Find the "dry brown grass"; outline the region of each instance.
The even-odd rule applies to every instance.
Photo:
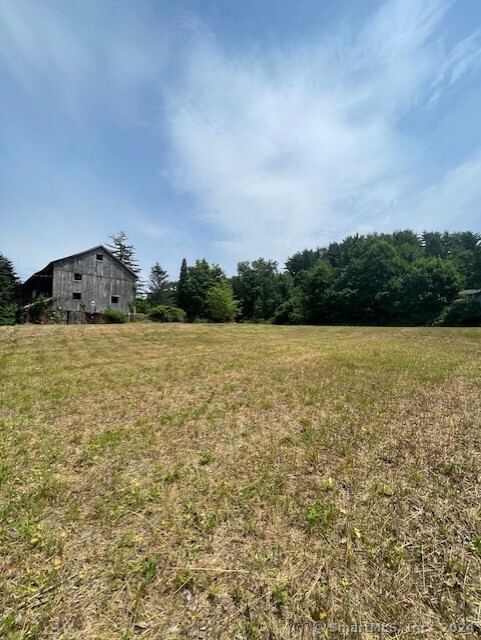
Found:
[[[475,637],[481,630],[480,414],[481,330],[329,328],[138,324],[125,326],[25,326],[0,329],[1,361],[0,451],[1,637],[9,639],[229,639],[342,637],[342,625],[392,624],[391,638]],[[461,636],[462,626],[442,630],[445,624],[471,624],[472,630]],[[368,625],[363,632],[345,637],[378,637]],[[428,626],[432,631],[422,634],[408,625]]]

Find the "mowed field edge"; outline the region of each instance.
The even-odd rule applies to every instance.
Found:
[[[349,625],[358,625],[359,637],[372,637],[377,625],[389,625],[390,637],[420,638],[419,624],[430,630],[429,637],[477,637],[481,632],[481,395],[481,329],[430,329],[133,324],[94,326],[21,326],[0,328],[0,545],[0,638],[15,639],[233,639],[341,637]]]

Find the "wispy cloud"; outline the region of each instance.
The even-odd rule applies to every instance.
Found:
[[[144,235],[150,238],[155,239],[165,238],[167,236],[167,232],[165,228],[159,225],[155,224],[141,224],[139,228],[139,232]]]
[[[117,3],[93,3],[61,5],[52,1],[38,3],[26,0],[0,3],[0,59],[10,76],[29,98],[41,107],[42,103],[51,104],[53,99],[62,110],[80,123],[87,118],[90,127],[95,114],[102,114],[103,118],[116,118],[126,124],[138,122],[142,110],[143,88],[150,87],[159,75],[167,59],[168,40],[167,30],[159,20],[154,21],[150,11],[144,3],[131,4],[125,3],[119,12]]]
[[[478,29],[472,34],[455,45],[452,50],[446,57],[440,67],[439,71],[432,84],[433,92],[430,101],[434,102],[439,99],[443,91],[449,88],[457,82],[466,74],[470,72],[475,71],[481,67],[481,30]]]
[[[408,205],[405,209],[406,223],[412,228],[418,230],[434,228],[450,230],[479,229],[480,219],[481,187],[481,150],[460,165],[446,172],[440,180],[422,190],[413,197],[406,198]]]
[[[480,50],[476,33],[447,52],[440,46],[441,24],[451,3],[436,1],[399,0],[385,3],[359,34],[353,35],[345,28],[311,45],[257,57],[255,52],[226,54],[213,38],[200,36],[191,41],[180,65],[177,89],[170,93],[169,127],[177,185],[196,196],[201,204],[199,214],[220,230],[218,244],[242,258],[260,255],[282,256],[305,245],[312,245],[392,219],[392,202],[404,200],[419,177],[422,149],[399,124],[409,109],[425,107],[434,90],[441,93],[471,68]],[[403,226],[404,219],[398,219],[393,226]]]
[[[159,82],[169,55],[169,32],[164,20],[145,2],[78,2],[16,0],[0,3],[0,80],[2,87],[0,106],[0,144],[2,151],[0,178],[0,222],[5,222],[1,241],[17,259],[17,267],[22,278],[30,275],[32,263],[37,268],[55,257],[103,242],[121,227],[134,236],[159,235],[159,228],[152,226],[148,207],[131,188],[132,179],[124,165],[136,166],[143,160],[133,154],[140,146],[131,130],[141,129],[145,139],[155,139],[153,131],[158,116],[160,96]],[[141,172],[137,170],[136,180],[142,179]]]
[[[20,256],[15,265],[21,278],[27,277],[53,259],[80,251],[88,247],[107,242],[109,236],[124,228],[129,235],[136,230],[136,226],[145,220],[145,214],[125,199],[109,192],[100,182],[95,183],[91,180],[74,173],[65,172],[60,174],[56,183],[46,193],[38,192],[36,202],[30,192],[18,193],[13,202],[7,202],[0,196],[0,210],[14,216],[15,220],[8,224],[2,224],[2,244],[9,246],[13,256]],[[116,211],[115,223],[105,212]],[[16,220],[23,221],[22,230],[15,224]]]

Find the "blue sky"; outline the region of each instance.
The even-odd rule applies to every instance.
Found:
[[[23,280],[53,259],[108,242],[109,236],[124,229],[134,246],[146,276],[156,260],[176,279],[183,256],[191,263],[202,256],[234,274],[237,261],[262,257],[283,261],[296,250],[325,245],[351,234],[400,229],[481,231],[481,2],[477,0],[167,0],[1,0],[0,13],[0,251],[12,261]]]

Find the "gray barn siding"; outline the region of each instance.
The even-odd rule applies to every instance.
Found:
[[[91,252],[59,260],[54,262],[53,297],[57,299],[57,304],[63,309],[71,311],[77,311],[81,309],[81,302],[85,302],[87,312],[93,310],[92,300],[95,304],[95,311],[101,312],[109,307],[119,309],[125,313],[129,313],[129,302],[134,301],[134,290],[135,278],[120,262],[107,253],[99,249]],[[73,299],[73,292],[81,293],[81,300]],[[75,273],[82,274],[82,280],[78,281],[73,278]],[[111,303],[111,296],[119,296],[118,303]],[[97,260],[96,253],[100,253],[104,256],[102,261]]]

